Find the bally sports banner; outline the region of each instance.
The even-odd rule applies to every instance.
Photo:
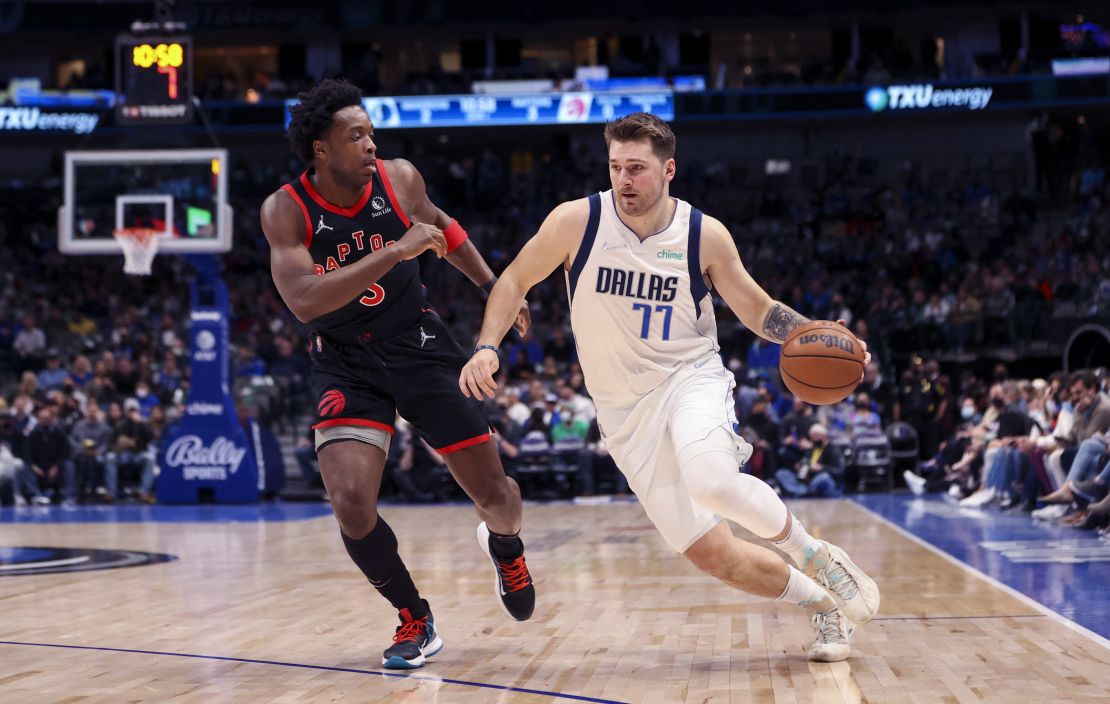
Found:
[[[168,429],[163,438],[161,470],[157,486],[158,502],[169,504],[189,504],[202,502],[233,503],[256,502],[259,498],[259,477],[254,452],[239,421],[230,389],[228,347],[228,308],[226,287],[221,279],[191,282],[192,302],[190,333],[190,356],[191,384],[184,416],[180,422]],[[201,303],[200,289],[204,289],[205,305]]]

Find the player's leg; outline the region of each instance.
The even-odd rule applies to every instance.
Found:
[[[795,568],[786,564],[777,553],[735,537],[724,523],[719,523],[682,553],[688,560],[702,571],[742,591],[802,607],[809,612],[815,636],[808,653],[809,660],[832,662],[845,660],[850,654],[850,639],[854,626],[843,614],[827,590]]]
[[[361,440],[345,439],[321,445],[318,455],[321,475],[340,526],[343,543],[349,555],[375,589],[398,610],[402,625],[397,629],[393,645],[384,652],[382,663],[385,667],[405,669],[420,667],[428,657],[442,649],[442,643],[436,631],[428,602],[422,599],[398,551],[397,539],[391,528],[377,513],[377,498],[383,474],[386,454],[383,448]]]
[[[520,489],[516,482],[505,474],[495,443],[489,439],[479,444],[442,455],[455,479],[474,503],[477,514],[493,533],[504,535],[516,535],[520,532],[523,510]]]
[[[515,480],[506,476],[494,443],[483,403],[462,394],[456,381],[467,357],[435,314],[426,314],[417,328],[395,336],[390,344],[395,378],[400,381],[393,390],[398,410],[444,459],[454,478],[472,500],[481,521],[477,529],[478,541],[494,567],[494,589],[502,608],[514,619],[524,621],[533,614],[535,600],[534,585],[524,557],[524,547],[519,535],[522,523],[522,504],[520,490]]]
[[[879,596],[877,585],[836,546],[813,538],[799,521],[789,513],[781,498],[762,480],[737,470],[750,457],[751,447],[732,432],[735,422],[731,401],[732,376],[723,368],[718,371],[708,369],[682,384],[669,404],[668,427],[684,483],[695,501],[717,515],[727,518],[773,544],[789,556],[801,570],[831,592],[846,615],[859,625],[870,621],[878,610]]]
[[[843,660],[851,653],[848,641],[852,626],[840,613],[832,596],[822,587],[770,550],[739,539],[708,509],[693,499],[682,476],[669,434],[647,429],[652,425],[633,416],[633,427],[622,427],[609,446],[614,458],[625,473],[641,504],[667,544],[701,570],[738,589],[757,595],[798,605],[810,612],[816,636],[809,654],[811,659],[827,661]]]
[[[396,413],[393,401],[383,392],[351,372],[351,358],[363,349],[324,343],[312,346],[313,382],[318,401],[316,418],[313,423],[320,473],[340,527],[341,537],[349,555],[374,588],[398,610],[401,624],[396,630],[393,644],[383,654],[382,664],[386,667],[408,669],[419,667],[442,647],[428,603],[420,595],[399,553],[397,539],[390,526],[378,515],[377,502]]]

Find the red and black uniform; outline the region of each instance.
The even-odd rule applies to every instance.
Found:
[[[398,263],[363,293],[339,308],[313,320],[310,344],[313,386],[319,404],[313,428],[355,424],[392,431],[396,412],[402,414],[439,452],[446,453],[484,442],[490,437],[488,423],[482,402],[465,397],[458,388],[458,376],[468,357],[451,336],[445,324],[426,302],[418,262],[411,260]],[[312,256],[317,274],[325,276],[399,240],[411,224],[393,192],[385,164],[379,159],[376,172],[356,205],[348,209],[329,203],[314,189],[311,168],[282,189],[301,207],[305,229],[304,244]]]

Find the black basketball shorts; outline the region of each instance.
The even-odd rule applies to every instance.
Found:
[[[434,312],[426,311],[413,326],[381,340],[363,343],[341,344],[315,333],[310,338],[313,391],[318,404],[313,429],[341,426],[360,426],[381,429],[393,435],[396,414],[401,414],[440,454],[447,454],[489,441],[490,437],[487,415],[482,403],[461,393],[458,382],[461,370],[469,358],[450,334],[443,322]]]

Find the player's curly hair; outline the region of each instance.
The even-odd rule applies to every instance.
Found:
[[[346,107],[361,104],[363,96],[361,90],[356,86],[342,79],[325,79],[312,89],[297,96],[300,102],[289,109],[291,118],[287,133],[287,137],[293,150],[305,163],[313,161],[313,142],[322,138],[332,125],[334,113]]]

